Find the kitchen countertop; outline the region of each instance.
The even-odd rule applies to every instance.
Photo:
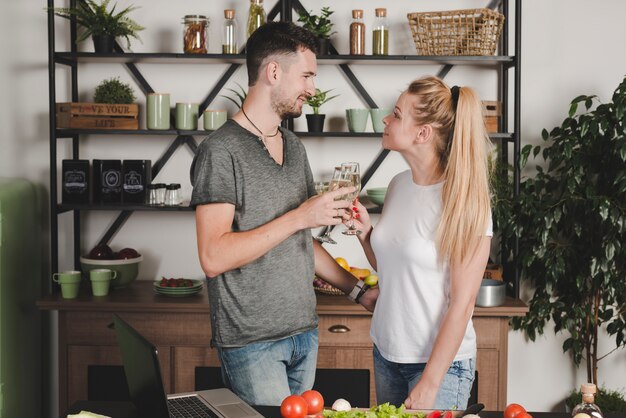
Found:
[[[120,312],[166,312],[171,311],[193,313],[209,313],[209,306],[206,286],[197,294],[188,297],[178,298],[164,296],[156,293],[152,288],[152,280],[137,280],[128,287],[110,290],[109,295],[101,297],[92,296],[89,285],[85,282],[81,283],[80,295],[75,299],[63,299],[59,291],[43,297],[37,302],[37,306],[43,310]],[[322,294],[317,293],[317,313],[344,315],[366,315],[370,314],[362,306],[350,302],[346,297]],[[522,301],[508,297],[503,306],[487,308],[475,307],[474,316],[483,317],[523,316],[529,309]]]
[[[77,413],[83,410],[88,410],[92,412],[104,414],[117,418],[136,418],[136,413],[133,405],[129,402],[95,402],[79,401],[70,407],[69,413]],[[275,406],[254,406],[264,417],[271,418],[280,418],[280,408]],[[570,418],[572,414],[564,412],[529,412],[533,418]],[[482,418],[503,418],[503,412],[499,411],[481,411],[478,415]],[[604,418],[626,418],[626,413],[605,413]]]

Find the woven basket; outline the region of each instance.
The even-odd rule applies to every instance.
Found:
[[[437,56],[472,55],[479,56],[494,55],[502,29],[504,21],[504,15],[490,9],[484,8],[480,9],[471,9],[447,11],[410,13],[407,15],[418,55]]]

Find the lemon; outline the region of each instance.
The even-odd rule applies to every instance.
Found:
[[[370,274],[364,278],[364,283],[369,286],[372,287],[376,286],[378,282],[378,276],[373,274]]]
[[[341,257],[336,257],[335,260],[340,266],[346,270],[350,270],[347,260]]]

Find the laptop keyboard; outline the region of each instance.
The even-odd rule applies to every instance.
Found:
[[[170,416],[172,418],[219,418],[217,414],[210,409],[196,396],[187,396],[183,397],[171,398],[167,400]]]

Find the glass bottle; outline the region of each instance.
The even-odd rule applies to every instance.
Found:
[[[582,398],[582,402],[572,409],[572,417],[581,418],[603,418],[603,414],[599,408],[595,403],[596,385],[591,383],[586,383],[581,385]]]
[[[184,53],[193,54],[206,54],[208,45],[208,31],[209,19],[203,15],[186,15],[183,19],[183,47]]]
[[[235,19],[235,9],[224,9],[224,17],[225,17],[222,34],[222,54],[238,54],[238,48],[237,33],[238,35],[237,23]]]
[[[249,37],[255,30],[266,22],[266,15],[265,11],[263,7],[263,0],[250,0],[250,5],[248,17],[247,28],[247,36]]]
[[[350,55],[365,55],[365,26],[363,22],[363,10],[356,9],[352,11],[352,22],[350,25]]]
[[[389,28],[386,17],[387,13],[386,8],[376,8],[375,11],[376,18],[375,19],[373,31],[372,55],[388,55],[389,39]]]

